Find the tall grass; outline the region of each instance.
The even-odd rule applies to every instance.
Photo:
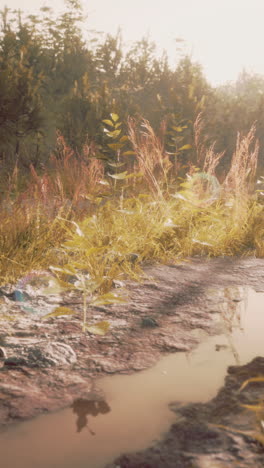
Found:
[[[1,201],[0,252],[0,283],[13,282],[26,271],[46,268],[52,265],[79,259],[85,260],[91,276],[105,278],[109,288],[114,277],[136,274],[141,262],[174,262],[181,258],[197,255],[215,256],[224,255],[264,255],[264,237],[263,205],[254,197],[253,188],[259,147],[255,137],[255,125],[246,136],[239,135],[230,168],[217,196],[207,199],[203,198],[203,185],[199,191],[194,181],[194,175],[202,171],[204,180],[214,180],[218,164],[224,153],[216,154],[213,145],[207,147],[200,115],[194,126],[195,133],[196,166],[191,165],[185,181],[180,180],[175,168],[165,150],[162,137],[158,137],[145,119],[138,123],[130,118],[128,122],[128,138],[134,154],[133,158],[123,157],[126,170],[124,178],[109,174],[105,164],[97,156],[96,146],[86,146],[81,154],[75,154],[59,133],[56,152],[51,156],[49,164],[39,174],[32,166],[26,189],[18,191],[19,177],[17,166],[11,177]],[[67,221],[76,221],[80,229],[76,231],[76,225]]]

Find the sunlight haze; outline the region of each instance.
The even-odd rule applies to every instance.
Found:
[[[228,81],[235,80],[243,68],[250,72],[264,74],[264,60],[262,52],[262,45],[264,41],[264,30],[263,26],[264,8],[264,0],[184,0],[165,0],[161,1],[145,0],[135,0],[131,2],[120,0],[113,2],[106,0],[83,0],[82,3],[88,18],[83,30],[94,30],[115,34],[120,26],[122,30],[124,42],[140,40],[145,34],[157,44],[159,50],[165,49],[169,56],[171,65],[175,65],[180,53],[176,51],[177,44],[175,39],[180,38],[184,39],[183,50],[202,65],[205,74],[210,83],[217,85]],[[57,11],[62,11],[64,0],[56,0],[55,2],[39,0],[0,0],[1,10],[6,4],[10,8],[19,8],[28,12],[36,11],[42,6],[51,6]]]

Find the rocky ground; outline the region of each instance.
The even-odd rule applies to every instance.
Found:
[[[178,265],[145,267],[147,277],[143,283],[126,282],[129,299],[126,304],[91,308],[89,312],[92,321],[107,320],[111,326],[105,337],[81,332],[82,303],[81,298],[75,295],[63,296],[60,305],[67,305],[77,310],[75,315],[42,320],[33,314],[22,310],[21,305],[15,301],[12,289],[6,294],[5,290],[1,297],[0,325],[0,427],[33,417],[38,414],[69,406],[78,398],[85,398],[91,390],[95,379],[105,374],[130,373],[152,366],[164,353],[187,351],[198,345],[199,339],[194,330],[201,329],[210,334],[219,333],[219,326],[214,319],[215,313],[213,302],[205,300],[206,289],[239,285],[248,285],[259,291],[264,291],[264,260],[252,258],[220,258],[209,260],[194,259]],[[246,440],[242,435],[228,433],[207,426],[208,421],[212,423],[233,425],[241,413],[238,406],[237,389],[242,379],[255,373],[264,373],[264,359],[253,362],[249,367],[231,369],[226,385],[213,402],[203,405],[193,405],[175,410],[182,415],[180,421],[172,427],[166,439],[145,453],[122,457],[115,465],[124,468],[137,467],[148,468],[183,467],[222,468],[232,466],[264,466],[263,449],[250,439]],[[243,393],[243,398],[253,399],[257,394],[249,396],[252,386]],[[225,405],[230,416],[221,411]]]

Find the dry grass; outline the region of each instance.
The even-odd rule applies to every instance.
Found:
[[[39,176],[31,164],[31,182],[27,190],[22,196],[40,201],[45,204],[52,199],[57,202],[57,206],[61,207],[65,202],[70,200],[71,204],[74,206],[82,199],[88,196],[92,197],[101,189],[99,182],[104,178],[104,167],[102,162],[94,157],[90,157],[87,153],[87,147],[84,148],[84,154],[80,155],[76,155],[66,143],[62,136],[58,134],[57,143],[57,152],[51,155],[48,167],[45,170],[43,175]]]
[[[201,167],[203,172],[207,173],[209,175],[214,176],[216,168],[226,152],[219,153],[215,152],[215,142],[207,148],[206,141],[206,137],[204,134],[204,124],[202,118],[202,113],[199,113],[194,124],[194,137],[196,153],[197,166]]]
[[[1,212],[2,220],[0,227],[0,280],[2,284],[9,282],[14,282],[16,279],[32,269],[41,269],[47,267],[52,262],[57,262],[56,248],[60,247],[66,235],[66,229],[56,216],[52,221],[41,211],[41,205],[35,206],[21,206],[16,203],[9,207],[9,212],[2,208]]]
[[[130,141],[136,154],[138,169],[142,173],[147,184],[153,195],[157,195],[162,198],[164,187],[168,188],[168,174],[172,166],[167,153],[165,151],[162,139],[157,137],[154,132],[148,121],[144,119],[141,121],[140,130],[138,128],[135,120],[130,118],[128,122],[128,133]]]
[[[223,183],[223,187],[229,192],[233,192],[237,196],[244,196],[251,193],[256,173],[259,150],[259,142],[255,139],[256,129],[256,125],[253,125],[247,135],[243,136],[238,133],[235,151],[232,158],[230,169]]]
[[[0,228],[0,278],[2,283],[12,281],[31,269],[44,268],[62,261],[70,261],[72,256],[80,258],[84,256],[91,275],[111,278],[128,273],[132,275],[137,261],[131,263],[131,258],[136,258],[140,261],[174,262],[187,256],[200,255],[214,256],[223,255],[264,255],[264,235],[263,206],[249,195],[256,168],[258,144],[255,140],[255,126],[246,137],[239,136],[231,167],[218,198],[207,203],[201,201],[191,185],[185,184],[184,190],[174,193],[179,183],[176,175],[172,174],[172,165],[164,148],[162,139],[156,136],[148,121],[142,120],[139,128],[131,118],[129,124],[129,136],[135,153],[136,163],[132,173],[113,184],[104,168],[103,163],[94,157],[96,152],[87,147],[82,155],[75,155],[59,134],[57,153],[51,157],[49,166],[40,175],[31,167],[31,178],[27,188],[14,199],[8,191],[0,209],[2,222]],[[196,123],[196,141],[198,158],[208,177],[212,177],[223,154],[215,154],[213,145],[207,149],[205,141],[202,137],[202,124],[200,116]],[[18,185],[19,175],[16,169],[12,175],[11,186],[14,193]],[[75,231],[75,224],[68,223],[68,219],[77,221],[85,234],[82,238]],[[76,244],[73,253],[63,244],[67,240]],[[107,193],[108,202],[100,205],[103,193]],[[94,202],[80,209],[82,201]],[[192,196],[188,198],[180,195],[189,191]],[[175,182],[169,187],[168,177]],[[58,259],[58,251],[62,252],[62,257]],[[129,189],[123,197],[124,188]]]

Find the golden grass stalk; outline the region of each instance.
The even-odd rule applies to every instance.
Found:
[[[154,131],[149,122],[144,119],[142,119],[139,131],[135,120],[129,117],[128,124],[128,135],[136,155],[139,171],[142,172],[145,179],[153,195],[157,195],[162,199],[162,184],[166,186],[168,185],[167,175],[172,166],[172,164],[169,159],[168,154],[166,154],[162,140],[156,136]]]
[[[216,143],[211,144],[208,148],[206,141],[206,137],[204,134],[204,123],[202,117],[202,113],[199,113],[195,121],[194,126],[194,142],[195,142],[197,166],[201,168],[203,172],[205,172],[209,175],[215,175],[215,171],[220,161],[223,157],[225,153],[224,151],[219,153],[215,152],[215,147]]]
[[[252,190],[253,183],[256,173],[259,150],[259,143],[256,139],[256,126],[254,123],[247,135],[243,136],[239,133],[238,133],[236,145],[236,149],[232,157],[230,169],[224,181],[223,186],[229,193],[232,192],[238,196],[249,194]]]

